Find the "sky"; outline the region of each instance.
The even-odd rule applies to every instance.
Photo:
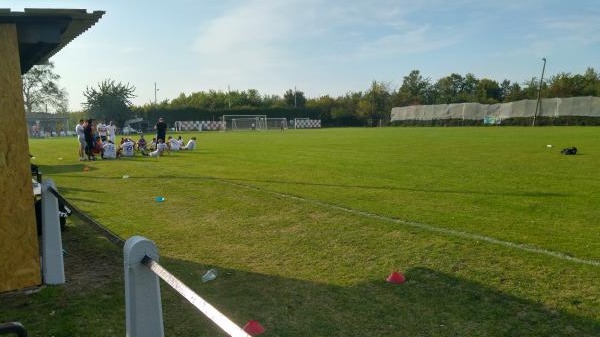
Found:
[[[135,87],[134,105],[170,100],[184,93],[213,90],[228,91],[256,89],[263,95],[283,95],[286,90],[295,88],[311,98],[327,95],[338,97],[348,93],[368,90],[373,81],[387,82],[393,90],[401,86],[404,77],[415,69],[432,82],[454,73],[501,81],[505,79],[521,84],[535,77],[539,79],[546,58],[545,79],[560,73],[583,74],[589,66],[600,72],[600,7],[597,0],[280,0],[95,0],[16,1],[0,0],[0,7],[20,12],[25,8],[68,8],[107,11],[97,24],[71,42],[51,59],[59,76],[59,85],[68,91],[70,110],[81,110],[86,87],[95,87],[103,80],[110,79]]]

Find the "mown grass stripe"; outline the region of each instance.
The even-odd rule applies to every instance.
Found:
[[[341,206],[301,196],[270,190],[255,186],[218,178],[210,178],[216,181],[248,189],[262,192],[293,200],[300,201],[348,213],[384,221],[412,227],[427,231],[478,241],[482,241],[528,252],[544,255],[555,258],[576,263],[600,267],[600,261],[577,258],[563,253],[532,246],[503,240],[487,236],[449,229],[411,221],[388,217],[378,214]]]

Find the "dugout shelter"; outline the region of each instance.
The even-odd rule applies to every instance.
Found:
[[[22,289],[42,284],[38,241],[33,198],[28,139],[28,126],[26,122],[21,76],[35,65],[44,63],[69,43],[96,23],[105,12],[97,11],[90,13],[83,9],[25,9],[21,12],[0,8],[0,118],[0,169],[3,173],[0,177],[0,191],[5,199],[0,205],[0,226],[2,233],[0,239],[0,292]]]

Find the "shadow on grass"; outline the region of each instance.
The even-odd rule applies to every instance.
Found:
[[[372,279],[356,285],[342,286],[226,268],[164,257],[160,259],[161,265],[240,326],[251,320],[258,320],[267,330],[262,336],[570,336],[600,336],[600,322],[551,308],[543,304],[525,300],[473,282],[427,268],[415,268],[404,271],[407,280],[404,284],[396,285],[385,282],[386,274],[374,275]],[[34,293],[1,294],[0,321],[21,321],[32,335],[77,336],[123,336],[125,332],[125,315],[122,248],[109,242],[90,227],[75,220],[63,235],[67,284],[60,286],[44,287]],[[214,324],[161,280],[165,332],[167,336],[226,336]],[[201,283],[201,277],[208,268],[217,268],[219,275],[213,282]]]
[[[255,186],[246,183],[290,185],[325,187],[348,189],[382,190],[420,192],[427,193],[463,194],[472,195],[492,195],[526,197],[565,197],[569,195],[564,193],[536,192],[536,191],[513,192],[509,193],[484,191],[466,190],[438,189],[421,189],[404,187],[384,186],[376,186],[349,184],[335,184],[317,183],[306,181],[299,182],[299,181],[274,180],[270,179],[249,179],[209,176],[194,175],[178,176],[159,174],[155,176],[133,176],[129,179],[147,179],[162,178],[188,180],[192,182],[197,179],[229,182],[229,183],[255,187]],[[90,177],[90,179],[122,179],[122,177]],[[69,171],[55,170],[47,173],[65,173]]]
[[[385,282],[386,275],[380,275],[379,279],[348,287],[337,286],[228,269],[218,269],[221,275],[214,281],[205,284],[198,281],[204,271],[211,267],[172,259],[163,259],[163,264],[183,275],[182,279],[201,296],[222,310],[241,326],[249,320],[257,320],[268,330],[263,336],[552,336],[600,336],[600,322],[595,321],[552,309],[541,304],[518,298],[487,287],[427,268],[414,268],[405,272],[407,283],[396,285]],[[164,305],[172,309],[179,305],[179,300],[168,301]],[[193,318],[189,317],[185,324],[193,324]],[[163,292],[169,286],[162,283]],[[183,314],[177,317],[187,317]]]
[[[84,162],[78,164],[56,165],[39,165],[39,171],[44,175],[49,174],[68,173],[79,172],[94,171],[98,168],[88,165]]]

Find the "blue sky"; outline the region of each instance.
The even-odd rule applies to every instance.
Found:
[[[71,109],[81,110],[84,89],[108,78],[135,86],[137,96],[133,102],[138,105],[153,102],[156,82],[158,100],[171,99],[181,94],[213,89],[222,91],[256,89],[262,94],[282,95],[288,89],[296,88],[312,98],[327,94],[335,97],[346,93],[367,90],[373,80],[387,82],[394,88],[400,87],[404,76],[416,69],[434,82],[447,75],[473,73],[476,77],[521,82],[540,76],[544,56],[547,60],[545,78],[562,72],[581,74],[590,66],[600,71],[600,6],[597,0],[506,0],[502,1],[474,0],[225,0],[206,1],[182,0],[26,1],[0,0],[0,7],[19,11],[25,8],[72,8],[107,11],[105,16],[92,28],[77,38],[52,58],[61,79],[59,84],[69,92]]]

